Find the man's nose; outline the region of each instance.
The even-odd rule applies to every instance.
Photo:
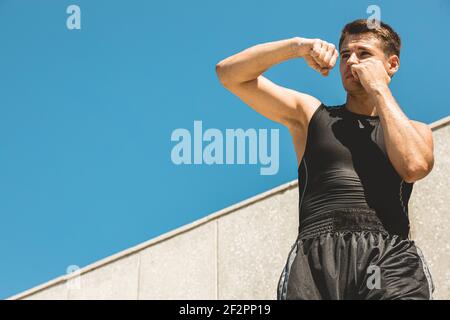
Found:
[[[359,63],[358,59],[357,58],[356,53],[352,53],[348,59],[347,60],[347,65],[351,65]]]

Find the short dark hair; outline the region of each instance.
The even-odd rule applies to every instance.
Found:
[[[346,24],[341,33],[341,36],[339,42],[339,50],[340,50],[342,43],[347,35],[370,33],[371,34],[381,41],[385,55],[389,56],[394,54],[400,57],[401,41],[400,36],[387,24],[381,21],[378,26],[374,26],[374,28],[369,28],[367,19],[359,19]]]

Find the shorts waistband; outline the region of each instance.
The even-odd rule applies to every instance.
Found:
[[[298,239],[302,239],[314,237],[327,233],[343,231],[359,232],[360,231],[370,231],[379,233],[390,234],[384,227],[375,210],[368,208],[345,208],[330,211],[309,217],[300,222]]]

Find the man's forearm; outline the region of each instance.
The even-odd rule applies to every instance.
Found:
[[[287,60],[300,57],[300,52],[299,48],[302,44],[302,39],[297,37],[289,39],[260,44],[253,46],[227,58],[219,62],[216,67],[216,70],[222,82],[227,83],[241,83],[255,79],[272,66]]]
[[[413,126],[408,118],[403,112],[395,100],[390,90],[387,87],[381,90],[378,90],[372,93],[371,97],[377,109],[383,129],[386,146],[389,157],[393,165],[402,177],[406,180],[413,175],[426,175],[432,162],[433,156],[432,151],[427,145],[423,139]]]

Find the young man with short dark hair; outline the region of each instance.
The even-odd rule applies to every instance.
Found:
[[[279,280],[277,299],[431,299],[433,288],[431,277],[420,250],[409,237],[408,202],[414,182],[425,177],[432,169],[434,161],[432,132],[426,124],[408,119],[394,98],[389,88],[390,80],[399,69],[401,41],[397,33],[388,25],[380,21],[379,26],[369,27],[367,21],[360,19],[347,24],[344,28],[339,42],[341,79],[348,96],[344,105],[327,106],[316,97],[277,85],[262,75],[270,67],[289,59],[302,58],[315,70],[326,76],[334,66],[339,55],[334,45],[319,39],[308,39],[299,37],[256,45],[219,62],[216,67],[217,75],[224,86],[256,111],[270,119],[286,126],[291,133],[298,161],[299,199],[299,212],[300,216],[299,235],[292,247]]]

